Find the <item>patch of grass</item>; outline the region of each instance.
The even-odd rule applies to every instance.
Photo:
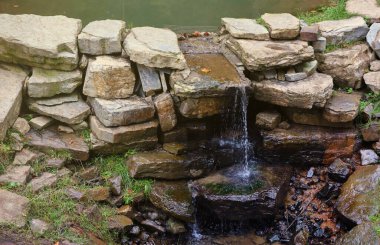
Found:
[[[251,194],[251,193],[256,191],[264,186],[263,182],[259,180],[257,180],[249,185],[241,186],[231,185],[233,184],[216,183],[206,184],[206,189],[214,194],[219,195],[226,195],[230,194],[241,195]]]
[[[91,144],[91,131],[88,127],[87,129],[85,129],[80,132],[80,136],[82,137],[86,144],[90,146]]]
[[[298,18],[299,18],[305,21],[306,23],[311,24],[323,21],[330,20],[335,20],[346,19],[352,17],[352,15],[347,12],[345,8],[346,4],[346,0],[331,0],[331,2],[329,6],[324,6],[314,11],[307,12],[298,14]]]
[[[373,123],[373,119],[372,118],[374,114],[376,114],[380,113],[380,93],[375,94],[371,92],[365,95],[364,99],[361,100],[359,108],[360,112],[359,116],[357,118],[357,122],[359,126],[363,128],[368,127]],[[372,105],[373,109],[369,118],[365,118],[363,115],[365,108],[370,105]]]
[[[33,119],[33,114],[25,114],[22,116],[25,120],[30,121]]]
[[[265,26],[266,26],[266,24],[264,20],[260,17],[261,18],[257,18],[256,20],[257,24],[259,24]]]
[[[51,151],[47,152],[47,156],[52,157],[50,158],[61,159],[70,160],[72,159],[72,155],[69,151],[65,150],[49,150]]]
[[[325,52],[327,53],[332,52],[339,49],[347,48],[360,44],[365,43],[362,41],[351,41],[353,42],[348,42],[337,44],[328,44],[326,47],[326,48]]]

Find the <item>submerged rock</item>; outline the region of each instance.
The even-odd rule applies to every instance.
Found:
[[[7,225],[13,225],[17,227],[21,227],[25,226],[28,213],[29,209],[29,200],[25,197],[16,194],[2,189],[0,189],[0,224]]]
[[[300,31],[300,20],[294,16],[288,13],[272,14],[267,13],[261,16],[261,17],[264,22],[265,22],[266,26],[268,26],[271,38],[276,39],[294,39],[299,35]]]
[[[66,70],[68,71],[73,70],[77,67],[79,59],[77,43],[77,38],[82,26],[81,20],[77,19],[68,18],[64,16],[41,16],[25,14],[23,15],[18,15],[0,14],[0,23],[2,23],[2,27],[0,31],[0,60],[6,62],[21,64],[48,69]]]
[[[245,171],[244,166],[238,165],[217,172],[204,178],[194,181],[193,188],[197,191],[197,195],[196,199],[198,208],[202,210],[211,217],[223,220],[241,221],[244,220],[254,220],[260,223],[268,223],[272,222],[279,208],[283,205],[292,171],[292,167],[288,165],[257,164],[249,167],[250,175],[248,176],[244,175]]]
[[[251,39],[258,40],[269,40],[269,33],[267,29],[263,26],[257,23],[255,20],[251,19],[228,18],[227,18],[222,18],[221,21],[222,25],[228,33],[230,33],[232,37],[237,38]]]

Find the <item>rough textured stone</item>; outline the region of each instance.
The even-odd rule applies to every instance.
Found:
[[[371,150],[366,150],[362,149],[364,150],[360,150],[361,158],[361,165],[368,165],[378,163],[380,159],[378,155],[377,155],[375,151]]]
[[[179,109],[180,113],[185,117],[190,118],[201,118],[208,117],[223,113],[226,103],[226,99],[223,97],[214,97],[216,98],[208,97],[205,97],[201,98],[188,98],[181,102]]]
[[[25,197],[16,194],[2,189],[0,189],[0,224],[13,225],[17,227],[21,227],[25,226],[28,213],[29,209],[29,200]]]
[[[371,20],[371,21],[375,21],[380,19],[380,8],[378,2],[375,0],[348,0],[346,3],[346,11],[351,14],[355,15],[359,15],[367,18]]]
[[[27,120],[23,118],[19,117],[18,117],[12,127],[12,129],[13,129],[17,131],[23,135],[25,135],[30,130],[30,126]]]
[[[375,52],[379,58],[380,52],[380,41],[379,37],[380,25],[379,23],[375,23],[373,24],[372,24],[368,33],[366,37],[367,42]]]
[[[97,117],[102,124],[107,127],[124,126],[144,122],[150,120],[154,117],[155,111],[154,106],[146,100],[136,96],[126,99],[122,99],[108,100],[97,98],[89,98],[89,101]]]
[[[47,231],[50,229],[50,225],[47,223],[41,220],[37,219],[32,219],[30,222],[30,228],[33,233],[37,235],[42,235]]]
[[[133,225],[133,221],[129,218],[123,215],[115,215],[117,216],[110,217],[108,221],[108,228],[112,230],[122,230]]]
[[[186,156],[179,156],[173,155],[164,151],[159,151],[157,152],[146,152],[138,153],[128,159],[127,164],[130,175],[135,178],[151,178],[172,180],[188,178],[196,178],[201,176],[208,172],[212,167],[212,163],[208,161],[206,156],[202,154],[193,154]]]
[[[257,23],[255,20],[251,19],[246,19],[226,18],[222,18],[221,20],[222,24],[228,33],[229,33],[235,38],[253,39],[256,40],[269,40],[269,33],[267,29],[263,26]]]
[[[355,227],[347,233],[342,236],[343,237],[338,238],[335,244],[338,245],[376,245],[380,244],[380,240],[378,235],[376,234],[375,229],[371,223],[369,222],[365,222]],[[360,4],[363,5],[363,3]],[[380,12],[379,15],[380,17]]]
[[[360,101],[363,94],[357,93],[348,94],[343,92],[334,92],[331,98],[327,102],[324,110],[323,117],[327,120],[331,122],[349,122],[355,119],[359,112]]]
[[[124,21],[118,20],[102,20],[91,22],[84,27],[78,37],[78,44],[80,52],[83,53],[93,55],[100,55],[116,53],[121,53],[122,49],[121,44],[125,34],[126,24]]]
[[[380,60],[375,60],[371,62],[370,65],[370,70],[374,72],[380,71]]]
[[[332,180],[337,181],[342,183],[346,181],[350,175],[351,171],[351,165],[342,161],[341,159],[336,159],[328,168],[328,175]]]
[[[378,122],[372,122],[374,123],[369,123],[371,124],[367,127],[365,127],[361,128],[361,131],[363,138],[364,141],[368,141],[368,142],[372,141],[376,141],[380,140],[380,123]]]
[[[157,132],[158,122],[156,121],[152,121],[144,123],[127,126],[122,126],[118,127],[108,128],[101,124],[101,122],[95,117],[90,117],[90,127],[93,134],[99,139],[111,143],[130,143],[143,140],[149,137],[156,136]]]
[[[73,92],[78,86],[82,84],[82,73],[80,70],[70,71],[65,71],[49,70],[38,68],[34,68],[32,76],[28,79],[27,86],[28,96],[35,98],[47,97],[51,97],[60,94],[69,94]]]
[[[379,93],[380,91],[380,71],[378,72],[371,72],[364,74],[363,79],[364,77],[365,84],[375,93]]]
[[[327,21],[323,21],[318,23],[319,28],[321,35],[327,39],[327,44],[340,44],[340,43],[364,40],[369,30],[369,29],[363,17],[357,17],[353,17],[348,19]]]
[[[290,14],[286,13],[276,14],[269,14],[267,13],[261,16],[261,17],[263,21],[264,21],[266,26],[268,26],[271,38],[276,39],[293,39],[297,37],[299,35],[300,31],[300,23],[299,19]]]
[[[327,43],[327,39],[324,37],[320,37],[316,40],[318,41],[312,42],[312,46],[314,50],[314,52],[319,53],[323,53],[326,49]]]
[[[183,223],[176,220],[172,218],[169,218],[166,224],[166,228],[168,232],[170,232],[172,234],[178,234],[185,233],[187,231],[186,227]]]
[[[275,111],[270,111],[266,112],[261,112],[256,115],[256,126],[263,129],[272,130],[278,126],[281,121],[281,114]]]
[[[74,70],[77,66],[79,60],[77,42],[77,36],[81,29],[82,25],[80,20],[68,18],[64,16],[48,16],[26,15],[18,15],[0,14],[0,23],[2,23],[2,27],[0,31],[0,60],[6,62],[21,64],[49,69],[66,70]]]
[[[30,126],[37,130],[41,130],[53,124],[54,121],[55,120],[49,117],[43,116],[39,116],[34,118],[29,121]]]
[[[71,154],[72,158],[79,160],[84,161],[88,160],[89,156],[89,149],[87,145],[82,138],[77,136],[78,135],[72,134],[60,133],[52,129],[45,129],[41,131],[31,130],[26,136],[26,137],[30,146],[38,149],[43,152],[47,153],[51,151],[67,151]]]
[[[337,201],[337,210],[346,220],[352,224],[360,224],[364,222],[369,221],[369,217],[378,214],[380,210],[379,202],[380,180],[380,165],[373,165],[369,166],[366,166],[359,168],[351,175],[346,183],[342,186],[340,195]]]
[[[187,142],[188,140],[188,131],[186,127],[178,127],[170,131],[162,133],[159,135],[159,139],[160,143],[164,143],[181,142]]]
[[[42,175],[31,180],[29,184],[28,184],[33,192],[38,192],[44,188],[49,187],[50,187],[56,184],[57,180],[57,176],[54,174],[47,172],[45,172],[41,174]]]
[[[159,73],[153,68],[138,64],[137,65],[137,69],[139,76],[139,80],[141,84],[142,95],[143,94],[145,94],[145,96],[152,96],[161,91],[162,91],[162,85],[160,79]]]
[[[85,78],[83,90],[83,94],[92,97],[97,97],[107,99],[113,99],[126,98],[132,95],[134,88],[136,79],[134,74],[132,70],[130,62],[126,59],[109,56],[99,56],[94,58],[90,58]]]
[[[154,104],[157,111],[157,114],[159,119],[160,127],[162,132],[166,132],[172,130],[177,124],[177,119],[175,110],[174,106],[174,102],[171,95],[168,93],[163,93],[165,94],[161,94],[154,98]]]
[[[123,45],[126,52],[130,57],[131,60],[139,64],[145,65],[149,67],[162,68],[169,68],[182,70],[186,68],[186,62],[182,53],[179,48],[176,34],[169,30],[150,27],[139,27],[135,28],[132,28],[124,41]]]
[[[21,185],[25,185],[29,179],[32,170],[30,166],[13,166],[15,167],[11,167],[6,170],[5,174],[1,175],[0,178],[0,183],[3,184],[15,183]]]
[[[347,48],[339,49],[329,53],[320,54],[316,54],[316,57],[319,63],[318,70],[323,73],[333,76],[334,81],[338,86],[343,87],[360,88],[362,84],[362,79],[365,72],[369,70],[369,66],[370,62],[374,59],[374,56],[370,49],[367,45],[363,44],[357,45]]]
[[[192,204],[192,197],[187,182],[185,181],[174,182],[156,181],[153,186],[149,198],[153,205],[167,213],[171,216],[183,221],[187,222],[191,222],[193,220],[192,215],[194,211],[194,208]]]
[[[300,39],[303,41],[314,42],[318,40],[319,30],[319,29],[318,25],[313,25],[311,26],[305,26],[301,28],[300,35]]]
[[[308,77],[308,75],[304,72],[300,72],[296,73],[289,73],[285,74],[285,80],[289,82],[294,82],[302,80]]]
[[[275,81],[268,80],[253,83],[254,89],[254,95],[257,100],[268,102],[272,104],[288,107],[292,107],[310,109],[314,106],[319,107],[323,107],[332,94],[333,80],[329,75],[318,73],[316,73],[311,76],[303,80],[291,83],[287,82]]]
[[[58,132],[69,133],[74,133],[74,130],[70,127],[62,125],[59,125],[57,128]]]
[[[32,163],[40,157],[40,154],[38,154],[28,149],[25,148],[21,151],[16,153],[14,160],[12,164],[15,165],[27,165]]]
[[[22,90],[24,82],[28,74],[20,68],[15,66],[11,66],[0,64],[0,142],[5,138],[6,132],[15,122],[19,114],[22,102]],[[0,19],[1,21],[1,14]]]
[[[43,105],[41,101],[37,100],[29,100],[29,109],[33,111],[41,114],[55,119],[58,121],[69,124],[76,124],[80,123],[86,119],[90,114],[90,108],[83,100],[79,98],[78,101],[72,102],[63,103],[51,106]]]
[[[230,39],[227,43],[227,45],[240,59],[248,70],[253,71],[259,71],[271,69],[287,67],[298,64],[304,61],[308,61],[314,59],[314,52],[312,47],[306,42],[297,40],[295,41],[266,41],[244,40]]]
[[[110,196],[110,188],[108,187],[107,187],[100,186],[96,187],[86,190],[85,196],[86,200],[93,201],[106,201]]]

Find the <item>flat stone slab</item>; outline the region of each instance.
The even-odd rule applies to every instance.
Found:
[[[96,117],[92,116],[90,119],[90,127],[94,135],[99,139],[106,142],[111,143],[130,143],[143,140],[143,139],[157,135],[158,122],[156,120],[148,122],[126,126],[115,127],[109,128],[105,127]]]
[[[124,126],[144,122],[149,120],[153,118],[155,113],[155,109],[153,104],[142,98],[135,96],[127,99],[108,100],[97,98],[90,98],[88,99],[97,117],[102,124],[107,127]]]
[[[17,227],[21,227],[25,226],[28,213],[29,209],[29,202],[28,198],[24,197],[8,191],[0,189],[0,224],[10,225],[14,225]]]
[[[262,15],[261,17],[263,21],[264,21],[266,26],[268,26],[270,37],[274,39],[294,39],[299,35],[300,31],[300,23],[299,19],[292,15],[287,13],[273,14],[265,13],[267,14]]]
[[[117,53],[121,53],[122,49],[122,39],[124,38],[126,29],[126,22],[119,20],[100,20],[91,22],[84,27],[78,37],[78,44],[80,52],[85,54],[96,55],[100,55]]]
[[[6,170],[5,174],[1,175],[0,178],[0,183],[2,184],[6,184],[15,183],[23,186],[24,184],[25,186],[28,181],[32,170],[30,166],[12,166]]]
[[[28,74],[19,67],[0,64],[0,142],[5,138],[7,130],[13,125],[17,118],[19,114],[21,108],[22,100],[22,91],[25,80]]]
[[[73,92],[78,86],[82,84],[82,73],[80,70],[70,71],[65,71],[49,70],[38,68],[34,68],[32,76],[28,80],[27,84],[28,92],[28,96],[35,98],[47,97],[51,97],[60,94],[69,94]]]
[[[137,64],[137,69],[139,76],[139,80],[141,84],[142,91],[145,96],[152,96],[161,91],[162,91],[162,86],[159,74],[156,70],[156,69],[139,64]]]
[[[371,19],[371,21],[375,21],[380,19],[380,7],[377,1],[378,0],[348,0],[346,3],[346,11],[349,13],[354,15],[358,15]]]
[[[228,39],[227,45],[240,59],[248,70],[253,71],[260,71],[281,68],[286,68],[290,66],[296,65],[305,61],[311,61],[314,57],[314,49],[306,42],[297,40],[293,41],[263,41],[235,39]]]
[[[356,16],[348,19],[327,21],[318,22],[319,29],[322,36],[326,38],[328,44],[338,44],[346,42],[351,42],[355,41],[364,40],[369,30],[369,29],[363,17]]]
[[[0,61],[12,63],[22,64],[34,67],[39,67],[47,69],[68,70],[74,70],[77,66],[79,59],[77,43],[77,37],[82,27],[81,20],[77,19],[68,18],[64,16],[52,16],[22,15],[18,15],[0,14],[0,22],[2,27],[0,31]]]
[[[226,97],[203,97],[201,98],[187,98],[181,102],[179,109],[180,114],[187,118],[201,118],[210,117],[216,115],[221,114],[225,111],[227,103]]]
[[[112,99],[125,98],[130,97],[133,93],[134,88],[136,80],[135,75],[132,70],[130,62],[125,59],[109,56],[99,56],[94,58],[90,58],[85,78],[83,90],[83,94],[92,97],[98,97],[106,99]]]
[[[354,93],[350,94],[342,92],[334,92],[331,98],[327,102],[324,110],[323,117],[327,120],[331,122],[349,122],[354,120],[359,113],[360,101],[363,95],[359,93]]]
[[[41,157],[41,154],[39,154],[28,149],[25,148],[21,151],[16,153],[14,160],[12,164],[15,165],[27,165],[32,163],[40,157]]]
[[[303,80],[291,83],[287,82],[275,81],[267,80],[254,83],[254,97],[258,100],[285,107],[291,107],[311,109],[314,106],[319,107],[323,107],[332,94],[333,84],[333,79],[328,75],[316,73],[311,76]]]
[[[66,151],[70,153],[73,159],[85,161],[89,158],[89,148],[82,138],[74,134],[70,134],[59,132],[51,128],[40,131],[32,130],[26,135],[28,141],[28,145],[39,150],[43,152],[48,153],[52,151]]]
[[[172,30],[149,27],[138,27],[136,28],[132,28],[124,41],[123,45],[124,49],[132,61],[149,67],[162,68],[169,68],[181,70],[186,69],[186,62],[182,53],[179,48],[176,34]]]
[[[163,93],[154,98],[154,103],[157,113],[161,130],[162,132],[166,132],[172,130],[177,124],[177,118],[173,99],[170,93]]]
[[[130,176],[134,178],[151,178],[169,180],[176,180],[190,178],[196,178],[205,174],[211,170],[213,163],[208,160],[206,155],[197,153],[185,156],[179,156],[171,154],[165,151],[158,151],[156,152],[153,151],[149,152],[142,152],[134,155],[128,159],[127,164]]]
[[[41,174],[42,175],[33,179],[32,179],[28,185],[34,193],[38,192],[44,188],[49,187],[50,187],[56,184],[57,180],[57,176],[54,174],[47,172],[45,172]]]
[[[56,119],[58,121],[69,124],[78,124],[84,121],[90,114],[90,107],[80,98],[76,97],[78,101],[70,101],[62,103],[58,102],[55,103],[55,99],[49,99],[49,105],[46,105],[45,100],[29,100],[29,109],[40,114]],[[71,99],[70,95],[66,96],[62,96],[57,99],[59,100],[67,98]]]
[[[30,120],[29,123],[32,128],[39,130],[43,129],[49,126],[54,123],[54,119],[53,119],[49,117],[42,116],[38,116]]]
[[[380,91],[380,72],[370,72],[365,74],[364,73],[363,79],[364,77],[365,84],[375,93],[379,93]]]
[[[237,38],[247,39],[260,40],[269,40],[269,33],[267,29],[263,26],[259,24],[254,20],[253,19],[231,18],[222,18],[221,21],[222,25],[228,33],[230,33],[232,37]]]

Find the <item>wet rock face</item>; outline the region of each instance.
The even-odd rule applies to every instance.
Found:
[[[212,217],[222,220],[238,221],[251,220],[261,223],[268,223],[272,222],[277,210],[283,203],[287,190],[292,171],[292,167],[288,165],[269,165],[259,164],[251,168],[251,176],[248,177],[238,174],[243,172],[243,166],[237,165],[217,172],[204,178],[194,181],[192,188],[197,191],[197,195],[196,200],[198,208],[203,210]]]
[[[188,222],[192,221],[192,217],[194,209],[192,205],[192,197],[188,185],[189,184],[185,181],[167,182],[163,181],[156,181],[153,186],[149,198],[152,203],[158,208],[162,210],[172,216],[178,219],[183,221]]]
[[[319,127],[305,126],[294,124],[290,129],[286,130],[277,128],[271,131],[261,131],[262,143],[259,147],[258,154],[270,162],[274,162],[277,161],[304,164],[331,164],[336,158],[343,157],[351,157],[354,151],[360,142],[358,132],[354,129],[338,129]]]
[[[350,231],[337,240],[335,244],[338,245],[356,245],[360,244],[373,245],[378,245],[380,242],[380,240],[374,229],[373,225],[369,222],[365,222],[355,227]]]
[[[340,196],[337,201],[337,210],[344,219],[351,224],[360,224],[364,222],[369,221],[369,217],[378,214],[380,211],[379,201],[380,181],[380,165],[363,166],[356,170],[342,187]]]

